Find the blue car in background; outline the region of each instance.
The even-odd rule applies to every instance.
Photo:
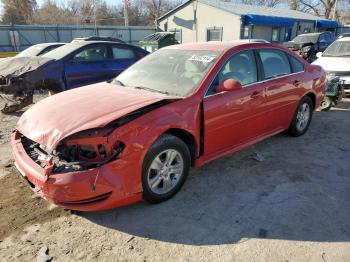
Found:
[[[48,90],[51,94],[90,84],[111,80],[131,65],[149,53],[143,49],[118,41],[97,41],[89,39],[76,40],[55,49],[39,57],[16,57],[9,59],[4,59],[0,61],[0,94],[6,101],[6,96],[10,95],[14,98],[7,100],[1,112],[6,113],[16,111],[32,103],[33,95],[33,91],[43,89]]]

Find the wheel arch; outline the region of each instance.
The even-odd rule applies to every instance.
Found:
[[[190,152],[191,160],[191,166],[193,166],[195,162],[197,153],[197,143],[195,138],[194,135],[187,131],[183,129],[177,128],[171,128],[164,132],[164,134],[169,134],[174,136],[182,140],[188,147]]]
[[[63,84],[60,80],[52,79],[45,79],[36,83],[36,88],[39,89],[46,89],[55,93],[59,93],[60,92],[65,91],[65,87],[64,82]]]
[[[317,109],[316,108],[316,96],[313,92],[309,92],[307,93],[306,93],[304,97],[308,97],[312,100],[313,104],[313,110]]]

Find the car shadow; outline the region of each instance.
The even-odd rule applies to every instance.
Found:
[[[293,138],[281,134],[266,140],[254,146],[230,156],[219,159],[208,164],[199,169],[193,169],[184,186],[176,196],[168,201],[157,205],[151,205],[144,202],[107,211],[87,213],[79,213],[82,217],[102,226],[144,238],[180,244],[201,245],[215,245],[242,242],[250,238],[261,238],[289,240],[338,242],[350,240],[350,146],[350,138],[348,134],[350,125],[349,111],[350,103],[346,101],[341,103],[347,110],[332,110],[328,112],[316,112],[309,131],[303,137]],[[254,156],[258,151],[263,157],[263,161],[254,160]]]

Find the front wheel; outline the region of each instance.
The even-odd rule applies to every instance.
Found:
[[[145,157],[142,170],[142,176],[143,196],[145,200],[151,203],[158,203],[167,200],[176,194],[182,186],[188,174],[191,161],[190,153],[186,144],[180,139],[174,136],[166,134],[159,138],[151,147]]]
[[[303,135],[307,130],[311,122],[313,110],[313,103],[310,97],[306,96],[304,97],[303,97],[299,104],[292,121],[291,123],[288,131],[290,135],[295,136],[295,137]]]

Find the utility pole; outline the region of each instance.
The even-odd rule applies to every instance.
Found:
[[[97,28],[96,13],[96,1],[94,0],[93,5],[94,18],[94,22],[95,36],[97,36]]]
[[[124,4],[124,14],[125,26],[128,26],[129,25],[128,16],[128,7],[127,9],[129,1],[127,0],[123,0]]]

